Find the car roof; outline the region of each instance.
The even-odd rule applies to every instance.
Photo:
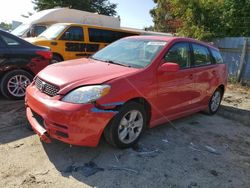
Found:
[[[165,36],[149,35],[151,36],[147,35],[141,35],[139,36],[131,36],[126,38],[128,38],[143,39],[141,40],[145,39],[152,40],[156,40],[165,41],[169,43],[172,42],[176,42],[180,41],[185,42],[191,42],[196,43],[207,46],[208,47],[218,50],[215,46],[212,45],[202,41],[197,40],[192,38],[184,37],[179,37]]]

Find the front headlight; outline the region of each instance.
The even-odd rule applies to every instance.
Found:
[[[70,103],[81,104],[92,102],[104,96],[109,93],[111,87],[108,85],[95,85],[91,86],[86,86],[78,88],[70,92],[65,96],[62,99],[62,101]]]

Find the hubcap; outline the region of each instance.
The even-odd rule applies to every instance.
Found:
[[[126,144],[127,144],[131,143],[137,139],[141,132],[143,127],[143,117],[140,111],[136,110],[131,110],[125,114],[121,120],[120,124],[118,128],[118,136],[120,141]]]
[[[51,64],[54,64],[60,62],[58,60],[54,59],[52,59]]]
[[[16,75],[9,79],[9,80],[7,84],[7,88],[9,93],[15,97],[23,97],[25,95],[25,91],[26,87],[30,84],[31,81],[30,80],[27,76],[23,75]]]
[[[213,96],[211,102],[211,110],[214,112],[218,109],[220,104],[221,98],[221,93],[218,91],[216,91]]]

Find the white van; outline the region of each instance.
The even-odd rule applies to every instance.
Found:
[[[53,24],[58,23],[71,23],[86,24],[95,25],[113,28],[120,28],[120,19],[116,17],[101,15],[84,11],[76,10],[77,9],[61,8],[57,8],[53,9],[49,9],[38,12],[26,19],[24,22],[11,32],[13,34],[20,37],[24,38],[31,37],[35,37],[39,35],[44,31],[50,26]]]

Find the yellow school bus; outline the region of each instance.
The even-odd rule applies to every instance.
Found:
[[[91,55],[100,49],[104,47],[110,43],[121,38],[134,35],[138,35],[141,33],[134,31],[130,31],[119,29],[107,28],[100,26],[95,26],[78,24],[64,23],[58,23],[60,24],[55,24],[50,27],[44,32],[36,38],[26,39],[30,42],[37,45],[50,47],[53,54],[53,59],[52,63],[60,62],[61,61],[79,58],[83,57],[87,57]]]

